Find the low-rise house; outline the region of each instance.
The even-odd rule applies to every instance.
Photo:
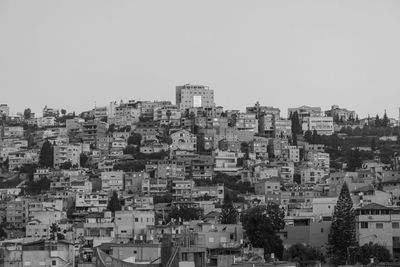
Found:
[[[196,151],[197,147],[197,139],[196,135],[193,134],[186,130],[180,130],[176,132],[175,132],[170,135],[172,142],[171,147],[170,145],[171,150],[179,150]]]
[[[55,241],[47,241],[41,240],[22,245],[22,260],[21,264],[24,263],[24,266],[52,266],[61,267],[75,264],[74,263],[75,258],[74,243],[63,240]]]
[[[149,196],[160,194],[164,194],[164,193],[168,192],[168,181],[164,179],[152,178],[147,178],[142,180],[142,194]]]
[[[214,170],[215,172],[234,173],[238,172],[240,169],[240,167],[237,167],[237,159],[243,156],[238,153],[225,151],[216,150],[214,158],[215,164]]]
[[[192,180],[173,180],[172,183],[172,196],[178,199],[187,198],[191,198],[192,195],[192,191],[194,187],[194,181]]]
[[[269,140],[268,138],[260,137],[254,137],[254,138],[249,144],[249,152],[251,153],[253,153],[257,156],[255,157],[268,158],[268,148]]]
[[[101,174],[102,190],[107,191],[122,191],[124,188],[124,172],[122,171],[111,171],[109,172],[101,172]]]
[[[9,169],[12,170],[19,168],[26,164],[37,164],[39,160],[38,152],[33,150],[19,150],[21,151],[13,152],[8,154],[9,164]]]
[[[124,190],[127,192],[131,192],[135,194],[137,194],[141,193],[142,185],[142,181],[145,179],[151,178],[147,172],[143,171],[141,172],[126,172],[124,176]]]
[[[146,142],[142,145],[140,147],[140,152],[145,154],[158,153],[162,152],[163,151],[168,151],[169,147],[170,146],[166,143],[161,143],[157,141],[149,141],[151,142]]]
[[[191,194],[191,198],[196,199],[214,199],[221,203],[223,202],[224,198],[224,185],[222,184],[217,184],[219,185],[209,186],[193,186]]]
[[[325,171],[321,169],[311,168],[302,168],[300,172],[301,178],[301,183],[304,184],[310,183],[313,184],[319,183],[321,180],[325,175]]]
[[[23,198],[16,198],[15,200],[9,201],[7,202],[6,211],[6,221],[8,225],[14,228],[23,228],[25,225],[28,219],[28,200]]]
[[[76,193],[75,203],[75,207],[77,211],[86,211],[97,212],[101,212],[107,208],[109,198],[108,193],[104,192],[88,193],[78,193],[80,192]]]
[[[103,243],[107,243],[112,241],[115,237],[113,217],[110,211],[107,211],[99,213],[92,213],[86,216],[83,226],[84,228],[84,236],[86,240],[90,241],[93,245],[95,247]]]

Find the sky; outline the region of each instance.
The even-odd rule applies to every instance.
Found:
[[[175,86],[189,83],[207,85],[215,91],[215,103],[227,109],[244,109],[257,103],[280,108],[284,116],[288,108],[302,105],[319,106],[325,111],[335,104],[356,111],[360,117],[382,115],[385,109],[390,117],[399,117],[400,97],[400,1],[338,0],[333,1],[321,0],[203,0],[199,1],[183,0],[154,1],[118,0],[71,0],[65,1],[43,0],[1,0],[0,5],[0,103],[8,103],[12,113],[21,112],[28,107],[41,116],[44,105],[78,113],[96,106],[106,106],[110,101],[129,100],[170,100],[175,104]]]

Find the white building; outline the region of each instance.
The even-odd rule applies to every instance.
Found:
[[[333,124],[333,118],[331,117],[307,117],[303,119],[302,128],[303,132],[305,132],[309,130],[312,131],[316,130],[319,135],[332,135],[334,131]]]

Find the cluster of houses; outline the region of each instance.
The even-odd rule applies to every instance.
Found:
[[[346,182],[350,189],[356,213],[357,239],[360,245],[371,242],[385,245],[394,257],[400,257],[400,189],[400,173],[389,166],[376,161],[365,161],[361,169],[351,172],[332,170],[329,155],[322,144],[311,144],[300,138],[294,143],[291,119],[296,113],[302,133],[309,130],[322,135],[332,135],[335,130],[334,118],[344,121],[354,119],[355,112],[333,106],[331,110],[323,112],[320,107],[303,106],[289,109],[287,117],[282,117],[279,107],[261,106],[258,102],[244,111],[224,109],[214,104],[214,91],[205,86],[188,84],[176,87],[176,104],[166,101],[142,101],[114,102],[82,113],[78,116],[47,107],[43,108],[43,116],[38,118],[33,113],[10,115],[8,105],[0,105],[0,112],[3,116],[1,129],[0,154],[3,170],[0,192],[0,221],[6,235],[1,242],[0,259],[4,266],[243,266],[263,262],[264,252],[262,248],[249,247],[246,242],[246,234],[240,222],[233,224],[220,224],[221,207],[227,192],[232,190],[221,183],[201,182],[210,181],[217,175],[234,179],[252,189],[246,193],[239,193],[233,204],[239,213],[254,206],[275,203],[284,210],[286,227],[279,233],[285,247],[300,243],[322,248],[325,252],[334,208],[342,185]],[[198,220],[167,220],[172,209],[181,207],[201,209],[202,213]],[[34,195],[25,193],[29,178],[36,182],[44,179],[50,181],[49,189]],[[43,143],[48,141],[52,144],[52,166],[40,166],[40,156]],[[116,192],[121,209],[110,211],[110,201]],[[24,176],[22,170],[28,165],[35,166],[32,177]],[[8,186],[8,181],[19,179],[16,185]]]

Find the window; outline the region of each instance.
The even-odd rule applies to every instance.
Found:
[[[135,218],[135,222],[138,222],[138,218]]]
[[[383,229],[383,223],[376,223],[376,229]]]
[[[212,243],[214,242],[214,237],[209,237],[209,242]]]
[[[397,229],[399,228],[399,222],[393,222],[392,224],[392,228]]]
[[[368,222],[361,222],[361,225],[360,225],[362,229],[367,229],[368,227]]]
[[[57,265],[57,261],[56,260],[52,260],[52,266],[56,266]]]

